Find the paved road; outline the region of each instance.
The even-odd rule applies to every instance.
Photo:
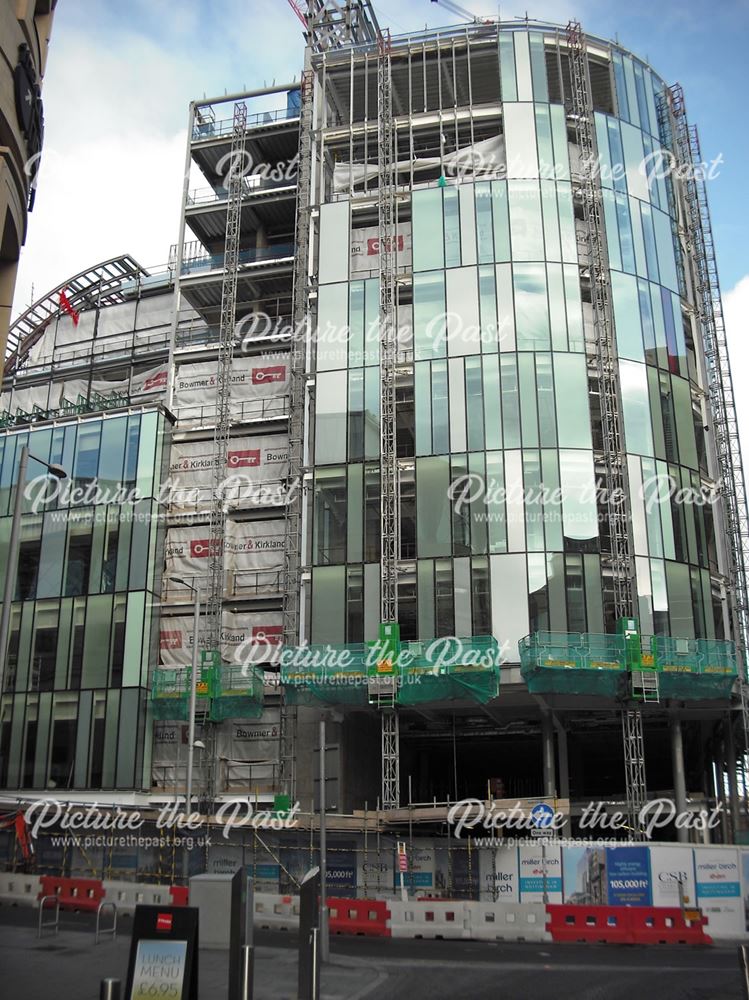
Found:
[[[634,946],[519,944],[460,941],[420,941],[333,937],[332,964],[324,968],[322,1000],[487,1000],[676,1000],[743,1000],[735,948],[638,947]],[[92,916],[61,914],[61,934],[36,940],[34,911],[0,906],[0,994],[9,1000],[98,1000],[98,982],[106,976],[125,976],[129,943],[129,920],[122,919],[122,933],[115,943],[108,940],[94,947]],[[296,942],[294,934],[264,931],[256,933],[256,1000],[296,1000]],[[200,993],[203,1000],[225,997],[227,952],[200,950]]]

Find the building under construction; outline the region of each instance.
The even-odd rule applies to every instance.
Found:
[[[239,793],[267,803],[285,795],[309,811],[317,798],[318,720],[327,718],[327,801],[355,840],[376,812],[378,831],[444,833],[448,806],[462,799],[562,802],[574,832],[583,805],[596,798],[629,814],[628,836],[638,838],[637,809],[650,797],[671,795],[684,810],[726,805],[714,842],[738,841],[744,781],[747,509],[730,372],[705,184],[688,168],[703,157],[681,93],[631,52],[570,25],[485,21],[391,38],[367,2],[313,2],[301,14],[306,42],[300,76],[277,87],[191,103],[181,228],[166,271],[151,275],[126,256],[71,278],[25,312],[12,329],[4,377],[0,539],[8,539],[19,448],[66,466],[75,486],[141,487],[136,505],[98,493],[26,510],[2,691],[0,785],[14,798],[64,788],[69,797],[156,804],[184,793],[193,649],[198,653],[195,790],[206,810]],[[658,169],[666,153],[679,172]],[[61,524],[64,505],[80,507]]]

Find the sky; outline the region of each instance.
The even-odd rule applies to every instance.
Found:
[[[35,205],[21,259],[14,306],[14,314],[69,276],[110,256],[128,252],[147,268],[163,265],[177,236],[189,100],[294,80],[299,75],[303,54],[301,27],[286,0],[133,0],[121,5],[107,0],[58,0],[43,90],[46,128]],[[477,15],[532,18],[564,24],[575,16],[587,32],[614,39],[648,61],[665,80],[683,84],[690,121],[699,125],[703,158],[722,158],[708,192],[735,380],[740,387],[749,368],[749,339],[746,334],[749,305],[749,253],[745,236],[749,222],[749,130],[745,126],[749,76],[746,43],[749,36],[749,0],[718,0],[710,6],[696,0],[539,0],[525,11],[520,3],[465,0],[459,5]],[[396,34],[464,20],[431,0],[373,0],[380,24]],[[749,394],[738,397],[745,456],[749,454]]]

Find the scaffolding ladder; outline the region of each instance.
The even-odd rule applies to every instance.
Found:
[[[380,419],[381,589],[381,623],[397,623],[398,610],[397,589],[399,547],[398,476],[396,441],[396,369],[397,347],[396,312],[396,179],[395,124],[393,119],[391,41],[389,32],[383,32],[378,37],[378,217],[379,225]],[[384,809],[396,808],[398,804],[399,772],[399,728],[395,705],[381,709],[382,742],[382,805]]]
[[[303,501],[306,358],[306,349],[309,333],[309,264],[311,223],[310,216],[312,161],[312,135],[314,111],[314,75],[311,68],[311,51],[308,47],[305,51],[305,65],[300,88],[300,127],[293,282],[292,337],[289,367],[290,371],[288,492],[287,498],[284,567],[283,626],[283,643],[288,649],[300,643],[301,580],[302,568],[302,513]],[[281,689],[280,716],[280,777],[281,791],[293,798],[295,793],[295,754],[297,715],[296,707],[287,703],[285,692]]]
[[[695,168],[702,160],[697,127],[689,125],[682,87],[676,84],[669,89],[665,100],[673,143],[672,151],[679,166],[684,200],[684,225],[686,241],[691,251],[694,297],[702,334],[709,404],[713,420],[716,458],[719,466],[720,486],[728,538],[729,584],[733,634],[743,667],[738,676],[744,741],[744,761],[749,750],[749,665],[746,660],[749,647],[749,596],[746,573],[749,562],[749,519],[746,488],[732,378],[711,220],[704,177]],[[746,809],[746,772],[742,767],[742,774]]]
[[[580,159],[579,189],[585,226],[584,250],[588,257],[596,350],[596,366],[599,391],[610,549],[609,553],[602,552],[602,564],[608,563],[612,582],[615,619],[634,617],[633,568],[629,531],[629,498],[627,468],[621,423],[621,392],[615,335],[611,314],[611,298],[609,284],[609,266],[604,225],[602,192],[595,165],[597,161],[594,114],[585,37],[578,21],[569,21],[566,31],[571,80],[571,109]],[[647,797],[642,716],[631,700],[623,711],[623,743],[627,808],[632,839],[641,839],[643,835],[637,817]]]
[[[313,56],[348,45],[373,43],[378,36],[379,28],[369,0],[307,0],[305,11],[298,0],[288,0],[305,27],[305,64],[300,86],[300,124],[292,304],[293,329],[290,359],[288,496],[287,501],[284,565],[283,642],[288,648],[301,642],[301,590],[304,540],[303,531],[305,434],[307,397],[306,386],[306,354],[310,336],[309,304],[313,142],[315,83]],[[289,704],[282,688],[280,698],[280,790],[294,799],[296,784],[296,755],[297,707]]]
[[[234,104],[231,151],[227,181],[227,211],[217,367],[217,390],[213,453],[213,468],[210,515],[209,558],[209,587],[207,601],[207,629],[206,644],[209,650],[221,651],[222,615],[225,582],[224,575],[224,555],[226,524],[226,512],[224,491],[231,420],[230,408],[232,367],[234,351],[241,216],[247,119],[247,107],[244,102]]]

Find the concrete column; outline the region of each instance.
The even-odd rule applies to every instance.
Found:
[[[722,740],[716,728],[713,737],[713,774],[716,802],[720,802],[722,806],[721,817],[721,825],[722,843],[726,844],[730,843],[730,824],[729,813],[730,809],[725,791],[724,771],[725,763],[725,757]]]
[[[675,803],[677,814],[685,812],[687,808],[687,802],[681,722],[678,718],[671,718],[670,724],[672,768],[674,788]],[[688,830],[680,828],[677,831],[677,838],[679,843],[689,843]]]
[[[737,843],[739,826],[739,799],[737,775],[737,764],[732,721],[732,717],[729,712],[724,723],[725,739],[725,752],[729,791],[729,808],[733,843]]]
[[[557,734],[558,757],[559,771],[559,794],[560,798],[569,800],[570,795],[569,784],[569,771],[567,737],[567,733],[563,723],[554,718],[554,722]],[[569,836],[570,832],[570,819],[568,817],[560,832],[562,836]]]
[[[545,712],[542,717],[542,744],[543,766],[544,796],[548,798],[556,798],[556,785],[554,739],[554,729],[551,713]]]

